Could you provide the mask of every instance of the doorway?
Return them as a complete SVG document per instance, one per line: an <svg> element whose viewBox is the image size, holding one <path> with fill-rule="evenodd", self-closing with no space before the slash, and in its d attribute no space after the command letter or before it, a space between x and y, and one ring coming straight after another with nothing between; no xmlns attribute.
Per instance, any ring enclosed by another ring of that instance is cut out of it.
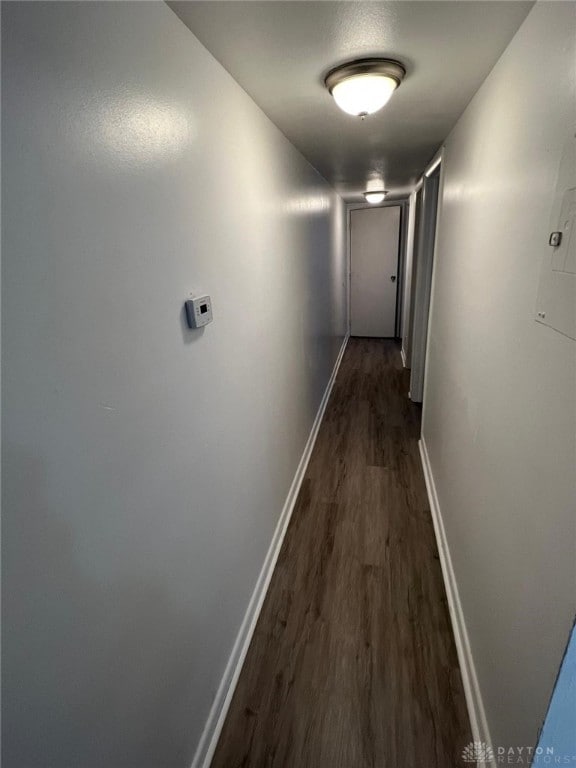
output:
<svg viewBox="0 0 576 768"><path fill-rule="evenodd" d="M414 226L411 252L412 256L410 264L411 268L410 273L407 277L408 283L408 292L407 301L408 311L403 332L404 365L409 369L411 368L412 352L412 341L414 322L415 294L416 290L415 269L415 261L419 246L418 241L421 211L422 211L422 197L423 191L421 186L416 193L413 205Z"/></svg>
<svg viewBox="0 0 576 768"><path fill-rule="evenodd" d="M410 346L411 350L410 361L411 374L410 381L410 399L414 402L422 402L423 398L428 331L428 322L430 306L436 229L440 179L440 165L438 164L430 175L425 177L417 199L416 226L414 242L410 334Z"/></svg>
<svg viewBox="0 0 576 768"><path fill-rule="evenodd" d="M350 214L351 244L350 306L350 323L352 336L384 338L394 338L396 328L396 310L398 290L398 270L400 237L401 205L373 208L353 209Z"/></svg>

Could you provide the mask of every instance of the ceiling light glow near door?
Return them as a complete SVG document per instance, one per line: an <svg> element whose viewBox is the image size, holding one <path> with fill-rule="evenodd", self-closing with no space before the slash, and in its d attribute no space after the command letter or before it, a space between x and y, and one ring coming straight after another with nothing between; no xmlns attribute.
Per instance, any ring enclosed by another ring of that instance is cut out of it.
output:
<svg viewBox="0 0 576 768"><path fill-rule="evenodd" d="M384 189L380 191L375 191L365 192L364 196L367 202L371 204L376 204L381 203L384 199L387 193Z"/></svg>

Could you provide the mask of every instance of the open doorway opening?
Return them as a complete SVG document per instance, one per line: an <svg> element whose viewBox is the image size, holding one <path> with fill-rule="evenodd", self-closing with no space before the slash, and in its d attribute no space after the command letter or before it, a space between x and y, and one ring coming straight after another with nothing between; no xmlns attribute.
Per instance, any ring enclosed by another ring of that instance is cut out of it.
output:
<svg viewBox="0 0 576 768"><path fill-rule="evenodd" d="M414 198L412 215L414 219L409 271L405 278L408 286L406 299L408 310L403 331L402 350L403 348L403 360L406 368L411 368L412 343L414 320L415 293L416 285L414 277L414 262L415 256L418 250L418 242L419 224L422 207L422 199L423 191L421 186L416 193Z"/></svg>
<svg viewBox="0 0 576 768"><path fill-rule="evenodd" d="M410 399L415 402L422 402L424 389L426 355L428 334L428 322L430 306L440 179L440 163L424 179L416 200L417 209L415 223L410 322L408 343L410 352L409 359L409 366L411 370L410 383Z"/></svg>

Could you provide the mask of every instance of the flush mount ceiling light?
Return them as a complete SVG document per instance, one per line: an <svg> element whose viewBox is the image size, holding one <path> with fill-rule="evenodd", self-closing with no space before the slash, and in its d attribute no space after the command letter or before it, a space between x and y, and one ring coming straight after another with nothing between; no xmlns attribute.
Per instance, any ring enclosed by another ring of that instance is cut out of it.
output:
<svg viewBox="0 0 576 768"><path fill-rule="evenodd" d="M399 62L387 59L372 58L356 60L348 63L331 70L325 78L325 85L341 109L349 114L363 118L380 110L388 101L405 76L405 69Z"/></svg>
<svg viewBox="0 0 576 768"><path fill-rule="evenodd" d="M385 197L388 193L386 190L374 190L363 193L365 198L368 203L373 204L377 204L383 201Z"/></svg>

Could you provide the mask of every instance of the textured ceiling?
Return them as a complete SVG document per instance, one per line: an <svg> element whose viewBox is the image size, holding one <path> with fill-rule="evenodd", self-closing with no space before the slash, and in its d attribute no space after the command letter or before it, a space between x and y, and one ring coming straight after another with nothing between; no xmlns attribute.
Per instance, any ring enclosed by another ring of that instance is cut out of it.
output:
<svg viewBox="0 0 576 768"><path fill-rule="evenodd" d="M398 2L307 0L230 0L168 2L173 10L301 152L348 202L359 200L369 178L381 172L392 195L407 194L505 48L534 2L453 0L447 2L402 0ZM323 86L323 77L330 68L346 60L375 55L398 59L407 67L406 79L384 109L362 121L341 112Z"/></svg>

